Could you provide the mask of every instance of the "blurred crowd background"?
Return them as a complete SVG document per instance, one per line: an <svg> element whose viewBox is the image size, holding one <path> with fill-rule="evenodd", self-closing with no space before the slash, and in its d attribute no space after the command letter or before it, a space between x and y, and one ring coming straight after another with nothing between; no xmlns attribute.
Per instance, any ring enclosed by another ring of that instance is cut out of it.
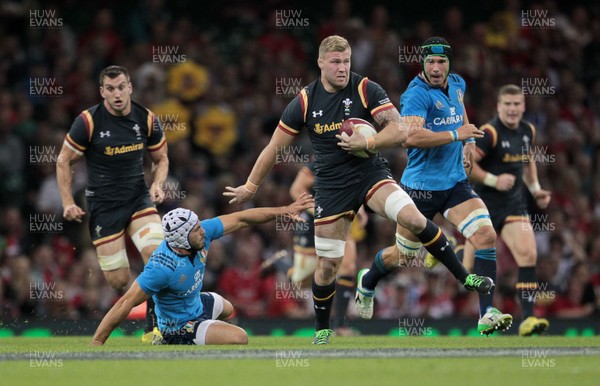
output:
<svg viewBox="0 0 600 386"><path fill-rule="evenodd" d="M100 101L97 76L102 68L116 63L130 68L135 100L154 111L161 119L168 140L170 167L166 202L158 207L161 214L180 205L192 209L205 218L246 208L231 205L221 196L225 186L243 184L258 154L268 142L282 111L301 88L319 76L316 59L319 42L331 33L346 36L352 44L352 70L382 85L396 106L404 89L422 67L409 56L422 41L433 35L444 36L454 48L453 69L467 80L466 104L470 121L480 126L495 116L497 87L508 83L539 86L528 91L526 119L537 125L540 186L553 192L550 208L541 212L529 200L538 246L538 275L541 288L547 293L538 300L537 311L543 316L573 318L598 315L600 304L600 18L599 3L500 1L474 7L464 2L438 9L400 4L302 1L232 2L228 5L199 2L153 0L133 2L100 1L83 5L68 0L51 3L3 1L0 8L0 316L4 321L27 318L100 318L118 297L102 276L86 225L63 221L55 170L56 156L75 116ZM291 264L293 234L287 225L275 222L237 233L212 244L203 289L218 291L234 303L242 317L312 318L309 296L282 296L282 291L298 289L287 284L286 271ZM477 295L464 292L445 268L428 271L418 261L392 275L377 289L376 318L477 316ZM305 134L294 143L294 156L276 165L251 205L268 206L288 204L290 184L312 150ZM358 235L359 267L369 267L376 252L394 241L394 224L372 215L363 232ZM502 311L520 315L515 288L517 269L507 249L499 241L496 303ZM86 183L85 161L75 166L74 189L79 204L85 206L83 191ZM399 180L407 158L403 148L384 152ZM140 257L130 245L128 251L134 276L144 268ZM267 272L260 265L282 249L289 253Z"/></svg>

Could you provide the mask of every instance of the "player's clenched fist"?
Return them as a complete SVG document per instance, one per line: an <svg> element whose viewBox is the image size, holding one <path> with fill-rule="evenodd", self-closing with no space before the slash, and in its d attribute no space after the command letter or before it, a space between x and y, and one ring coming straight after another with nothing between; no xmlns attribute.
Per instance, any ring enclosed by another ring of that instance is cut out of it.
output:
<svg viewBox="0 0 600 386"><path fill-rule="evenodd" d="M63 213L63 217L68 221L72 221L81 222L81 218L86 214L81 208L74 204L71 204L66 206Z"/></svg>
<svg viewBox="0 0 600 386"><path fill-rule="evenodd" d="M163 202L165 197L165 194L159 184L155 183L154 182L151 186L149 194L150 194L150 198L153 204L154 203L159 204Z"/></svg>

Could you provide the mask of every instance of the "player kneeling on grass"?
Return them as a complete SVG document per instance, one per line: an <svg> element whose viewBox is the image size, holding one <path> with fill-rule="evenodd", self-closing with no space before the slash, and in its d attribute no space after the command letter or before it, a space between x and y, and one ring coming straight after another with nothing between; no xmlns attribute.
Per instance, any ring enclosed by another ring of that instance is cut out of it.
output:
<svg viewBox="0 0 600 386"><path fill-rule="evenodd" d="M91 345L102 345L108 338L111 332L123 322L133 308L152 296L155 302L158 323L163 339L154 344L247 344L248 339L245 331L239 327L224 322L218 319L226 319L233 311L233 305L216 293L201 293L202 282L205 270L206 259L211 241L247 226L269 222L279 216L287 214L300 222L299 212L315 205L312 196L304 194L291 205L284 207L250 209L200 221L195 213L187 209L179 208L172 210L163 217L162 224L165 235L165 239L154 252L141 273L123 297L114 305L101 322L92 340Z"/></svg>

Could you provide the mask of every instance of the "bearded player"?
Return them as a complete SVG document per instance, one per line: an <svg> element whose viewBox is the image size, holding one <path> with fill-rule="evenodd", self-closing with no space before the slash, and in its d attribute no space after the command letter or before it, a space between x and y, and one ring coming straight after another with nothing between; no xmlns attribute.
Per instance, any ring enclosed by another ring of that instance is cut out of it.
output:
<svg viewBox="0 0 600 386"><path fill-rule="evenodd" d="M482 138L484 133L469 122L464 106L465 82L458 74L450 74L452 50L445 38L433 37L426 40L420 48L423 55L423 71L411 81L400 102L401 121L409 127L407 141L402 145L407 148L408 162L400 182L402 187L410 196L421 213L431 221L438 212L452 223L475 248L475 274L496 279L496 235L485 204L473 191L467 179L466 169L470 172L472 155L475 145L475 138ZM357 283L357 306L360 315L369 317L373 312L369 309L362 312L364 303L372 307L372 302L365 303L361 297L373 298L376 283L394 270L398 252L402 259L414 258L423 244L409 229L398 224L395 243L401 248L389 247L380 251L374 260L382 262L359 272ZM480 309L478 331L487 335L497 330L506 330L512 323L512 316L501 312L492 306L493 290L488 293L479 293ZM447 249L453 248L448 244Z"/></svg>

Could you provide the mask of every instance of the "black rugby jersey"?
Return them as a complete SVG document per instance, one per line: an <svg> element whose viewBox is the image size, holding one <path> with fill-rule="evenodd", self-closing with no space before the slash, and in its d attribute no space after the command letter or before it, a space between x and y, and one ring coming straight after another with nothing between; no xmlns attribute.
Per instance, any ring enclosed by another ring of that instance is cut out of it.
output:
<svg viewBox="0 0 600 386"><path fill-rule="evenodd" d="M86 192L87 200L104 201L117 201L128 200L147 193L147 187L144 180L143 160L145 148L151 152L159 149L166 144L164 135L158 119L151 111L132 101L130 113L126 116L115 116L109 113L102 102L84 111L75 119L69 132L66 137L67 144L75 151L85 156L87 165L88 181Z"/></svg>
<svg viewBox="0 0 600 386"><path fill-rule="evenodd" d="M506 173L516 176L514 186L508 192L501 192L493 188L483 185L476 185L475 190L483 199L501 196L505 203L522 201L522 188L524 184L522 178L525 164L528 160L528 155L531 147L535 145L536 137L535 127L529 122L521 120L517 129L511 129L507 127L497 117L480 127L485 133L484 138L476 138L477 151L482 158L479 163L482 169L495 175Z"/></svg>
<svg viewBox="0 0 600 386"><path fill-rule="evenodd" d="M376 83L370 81L366 78L351 72L348 85L343 89L334 93L329 93L325 90L320 78L305 87L301 91L288 105L284 111L277 128L291 135L296 135L305 127L309 130L309 134L315 156L315 189L324 188L342 188L355 183L373 168L380 166L387 166L387 161L378 154L370 158L361 158L348 153L337 145L339 141L335 136L339 131L343 121L349 118L360 118L373 123L373 116L382 111L394 108L385 91Z"/></svg>

